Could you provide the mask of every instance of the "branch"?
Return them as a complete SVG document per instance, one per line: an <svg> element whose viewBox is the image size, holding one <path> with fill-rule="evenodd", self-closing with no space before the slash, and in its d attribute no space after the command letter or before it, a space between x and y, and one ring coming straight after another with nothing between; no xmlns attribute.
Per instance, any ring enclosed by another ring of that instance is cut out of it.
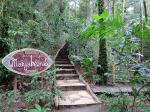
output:
<svg viewBox="0 0 150 112"><path fill-rule="evenodd" d="M141 87L138 91L138 95L139 94L141 90L147 86L150 86L150 81L148 82Z"/></svg>

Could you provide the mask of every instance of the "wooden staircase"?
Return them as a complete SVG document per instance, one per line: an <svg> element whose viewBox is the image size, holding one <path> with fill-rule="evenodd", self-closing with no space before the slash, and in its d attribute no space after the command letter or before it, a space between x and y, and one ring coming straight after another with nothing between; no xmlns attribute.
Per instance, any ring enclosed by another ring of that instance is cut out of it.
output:
<svg viewBox="0 0 150 112"><path fill-rule="evenodd" d="M87 83L83 80L75 68L74 64L68 59L69 52L67 50L67 44L59 51L55 60L55 67L58 69L56 73L56 79L57 77L56 83L56 87L61 90L63 94L61 98L59 97L55 98L55 100L56 112L100 112L100 102L96 96L91 90Z"/></svg>

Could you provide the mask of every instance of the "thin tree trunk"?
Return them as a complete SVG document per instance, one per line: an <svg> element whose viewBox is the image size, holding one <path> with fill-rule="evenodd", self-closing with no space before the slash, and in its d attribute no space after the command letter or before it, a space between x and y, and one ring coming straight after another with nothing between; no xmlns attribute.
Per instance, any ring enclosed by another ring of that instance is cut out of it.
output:
<svg viewBox="0 0 150 112"><path fill-rule="evenodd" d="M116 1L112 0L112 15L116 14L115 13L115 2Z"/></svg>
<svg viewBox="0 0 150 112"><path fill-rule="evenodd" d="M104 10L104 0L98 0L98 14L101 15Z"/></svg>
<svg viewBox="0 0 150 112"><path fill-rule="evenodd" d="M144 27L147 23L148 22L148 12L147 11L146 1L145 0L141 1L141 4L143 4L143 5L141 5L141 7L143 10L141 10L141 13L144 13L140 15L143 15L143 20L141 16L141 26L142 26L142 38L144 34L143 34ZM141 42L143 47L143 55L144 55L144 60L149 59L150 56L149 56L149 54L146 52L149 51L149 47L148 47L150 43L150 40L149 39L148 40L142 39L142 42ZM144 11L142 12L142 11Z"/></svg>
<svg viewBox="0 0 150 112"><path fill-rule="evenodd" d="M143 0L143 5L145 17L146 23L148 20L148 16L147 9L146 2L147 1Z"/></svg>
<svg viewBox="0 0 150 112"><path fill-rule="evenodd" d="M99 44L99 52L98 65L101 65L97 67L97 74L98 72L99 76L100 74L102 79L100 83L104 85L106 85L107 81L107 77L103 74L106 73L108 68L107 63L107 59L106 44L106 39L102 37L100 37ZM104 10L104 0L98 0L98 14L101 15ZM101 22L103 22L102 20Z"/></svg>
<svg viewBox="0 0 150 112"><path fill-rule="evenodd" d="M110 15L114 15L114 0L106 0L107 2L107 9Z"/></svg>
<svg viewBox="0 0 150 112"><path fill-rule="evenodd" d="M64 0L60 0L59 3L59 12L62 13L63 13L65 8L64 4Z"/></svg>
<svg viewBox="0 0 150 112"><path fill-rule="evenodd" d="M0 43L0 48L1 52L0 57L4 57L9 51L9 48L6 42L2 40L2 39L7 38L8 38L8 31L9 27L7 19L6 20L7 14L7 10L6 1L4 1L2 6L4 7L2 8L0 18L1 16L1 23L0 32L1 36L0 34L1 38L2 38L0 41L1 45Z"/></svg>
<svg viewBox="0 0 150 112"><path fill-rule="evenodd" d="M143 5L143 0L140 0L140 20L142 31L141 44L141 54L143 54L143 31L144 23L143 18L144 14Z"/></svg>
<svg viewBox="0 0 150 112"><path fill-rule="evenodd" d="M122 0L122 16L124 20L125 14L125 2L126 4L125 0Z"/></svg>
<svg viewBox="0 0 150 112"><path fill-rule="evenodd" d="M1 3L3 4L0 4L2 7L1 6L0 19L1 17L0 22L1 22L0 27L1 25L0 30L0 38L1 36L0 41L0 50L1 54L0 52L0 58L2 58L7 54L9 53L10 48L7 43L6 41L3 41L7 39L9 35L8 36L8 31L9 27L7 17L7 5L6 7L7 4L5 0L4 0L0 2ZM8 78L6 74L8 74L8 70L6 70L6 69L3 65L2 67L2 63L0 63L0 65L2 68L3 72L1 73L1 77L0 81L5 82L6 79L7 81L7 77Z"/></svg>
<svg viewBox="0 0 150 112"><path fill-rule="evenodd" d="M110 15L112 11L110 10L112 10L111 5L111 1L110 0L106 0L107 9Z"/></svg>

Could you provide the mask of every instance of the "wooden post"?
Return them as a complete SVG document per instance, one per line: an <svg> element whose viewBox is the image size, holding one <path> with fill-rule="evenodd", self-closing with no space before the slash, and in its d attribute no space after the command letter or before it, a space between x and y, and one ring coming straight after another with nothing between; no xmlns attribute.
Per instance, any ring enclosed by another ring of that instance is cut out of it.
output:
<svg viewBox="0 0 150 112"><path fill-rule="evenodd" d="M41 87L44 88L44 73L41 73Z"/></svg>
<svg viewBox="0 0 150 112"><path fill-rule="evenodd" d="M14 86L13 84L14 88L13 86L14 91L14 95L16 99L17 87L17 78L16 74L14 74L14 78L13 82Z"/></svg>
<svg viewBox="0 0 150 112"><path fill-rule="evenodd" d="M115 60L113 55L112 64L112 76L113 74L112 78L113 82L112 80L113 84L114 84L116 80L115 73L115 68L116 70L115 65Z"/></svg>

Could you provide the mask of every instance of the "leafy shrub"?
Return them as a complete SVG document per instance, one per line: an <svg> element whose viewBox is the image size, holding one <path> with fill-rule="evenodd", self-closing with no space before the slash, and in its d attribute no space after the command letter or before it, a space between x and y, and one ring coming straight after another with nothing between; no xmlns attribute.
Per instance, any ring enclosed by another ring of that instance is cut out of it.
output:
<svg viewBox="0 0 150 112"><path fill-rule="evenodd" d="M39 93L38 91L32 90L25 93L25 101L29 103L33 101L35 98L36 100L36 98Z"/></svg>
<svg viewBox="0 0 150 112"><path fill-rule="evenodd" d="M40 105L36 104L35 103L35 108L33 109L26 109L26 112L44 112L51 111L49 110L51 109L46 106L42 108Z"/></svg>
<svg viewBox="0 0 150 112"><path fill-rule="evenodd" d="M72 54L71 58L74 62L80 64L82 68L83 67L85 69L83 75L83 77L90 77L92 79L93 83L96 83L100 81L101 79L100 75L96 74L95 75L93 68L94 70L94 61L92 57L90 57L84 56L86 57L73 55Z"/></svg>
<svg viewBox="0 0 150 112"><path fill-rule="evenodd" d="M142 29L142 25L140 24L136 25L133 29L133 34L138 37L141 38L148 39L150 36L150 23L147 23L143 26L145 27Z"/></svg>

